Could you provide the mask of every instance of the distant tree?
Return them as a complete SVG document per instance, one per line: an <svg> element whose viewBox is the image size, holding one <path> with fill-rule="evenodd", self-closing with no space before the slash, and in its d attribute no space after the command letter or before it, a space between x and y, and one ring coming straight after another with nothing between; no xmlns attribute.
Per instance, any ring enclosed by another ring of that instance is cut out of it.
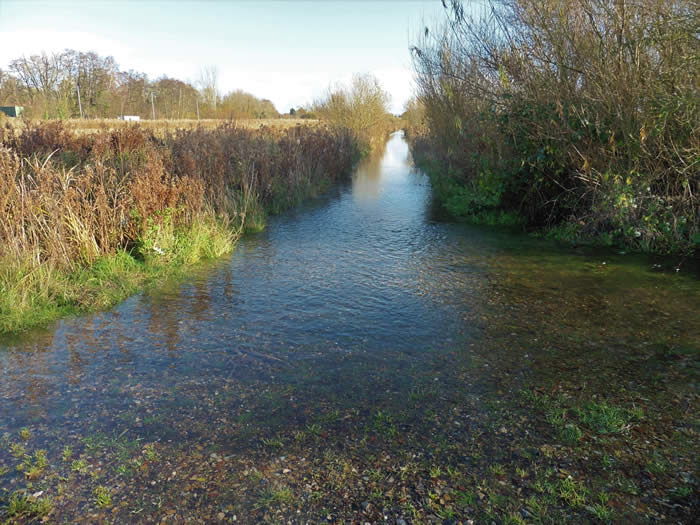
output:
<svg viewBox="0 0 700 525"><path fill-rule="evenodd" d="M383 136L391 124L392 118L388 110L389 96L381 87L377 78L369 74L356 74L349 86L339 86L329 89L324 99L316 102L314 110L323 119L335 124L351 129L359 136L369 140L374 137Z"/></svg>
<svg viewBox="0 0 700 525"><path fill-rule="evenodd" d="M297 111L293 108L290 108L289 113L290 116L295 116L296 112Z"/></svg>
<svg viewBox="0 0 700 525"><path fill-rule="evenodd" d="M204 103L212 109L212 116L216 115L217 103L219 94L218 91L218 67L214 65L209 65L201 68L199 80L198 82Z"/></svg>

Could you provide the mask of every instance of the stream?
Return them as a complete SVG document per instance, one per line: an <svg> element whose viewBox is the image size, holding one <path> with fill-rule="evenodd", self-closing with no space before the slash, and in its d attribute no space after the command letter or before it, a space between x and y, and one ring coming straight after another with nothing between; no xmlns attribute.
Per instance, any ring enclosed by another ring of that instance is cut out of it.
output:
<svg viewBox="0 0 700 525"><path fill-rule="evenodd" d="M51 495L51 521L90 522L287 521L411 519L407 501L421 512L416 522L520 512L514 491L505 502L468 488L468 482L445 472L486 472L490 464L511 462L494 447L513 438L519 415L505 416L498 404L527 388L619 403L661 413L677 401L691 423L697 420L696 376L700 331L700 286L697 263L581 247L574 248L519 233L443 221L433 205L428 178L414 167L401 131L391 136L383 153L360 162L351 181L302 206L273 217L263 232L242 238L231 257L197 266L187 277L128 299L111 311L60 321L51 327L0 341L0 500L16 490ZM647 497L641 484L637 494L621 495L620 517ZM46 450L47 464L30 476L36 450ZM460 491L473 494L475 503L457 504ZM690 464L696 455L697 437L690 438ZM647 502L650 519L664 511ZM492 443L466 447L467 437ZM100 486L111 496L107 503L96 496ZM539 415L538 427L552 430Z"/></svg>

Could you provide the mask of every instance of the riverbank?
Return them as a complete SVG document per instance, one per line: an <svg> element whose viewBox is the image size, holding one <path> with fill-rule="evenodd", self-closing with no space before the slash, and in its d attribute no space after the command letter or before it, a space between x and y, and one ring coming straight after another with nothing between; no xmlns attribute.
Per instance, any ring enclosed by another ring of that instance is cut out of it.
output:
<svg viewBox="0 0 700 525"><path fill-rule="evenodd" d="M629 250L661 254L690 255L700 249L700 202L698 101L697 34L693 2L656 3L653 11L641 4L617 3L603 8L597 1L581 0L566 3L534 0L505 0L482 11L466 9L459 0L444 2L444 22L421 31L412 49L417 91L404 116L410 122L413 147L437 163L431 177L443 191L442 203L455 216L480 221L517 221L552 238L619 246Z"/></svg>
<svg viewBox="0 0 700 525"><path fill-rule="evenodd" d="M332 183L348 175L359 154L359 146L348 132L316 125L252 130L229 124L210 129L200 128L158 131L132 125L85 134L63 126L60 122L34 123L22 129L0 129L0 241L0 333L18 332L67 315L108 308L139 290L173 274L182 273L195 262L230 252L243 231L264 228L265 215L283 210L323 191Z"/></svg>
<svg viewBox="0 0 700 525"><path fill-rule="evenodd" d="M700 255L700 233L694 233L698 230L697 217L688 222L687 216L673 219L670 215L664 225L656 221L653 227L649 223L629 225L626 230L612 227L600 228L600 217L589 217L585 220L572 217L559 221L539 223L528 218L519 205L513 205L517 200L512 192L507 199L508 174L496 175L489 172L481 173L476 179L472 180L440 156L434 148L432 139L424 134L413 134L407 133L415 164L427 174L431 182L434 200L450 219L478 225L500 226L523 232L528 232L534 236L557 241L570 245L587 245L599 247L612 247L635 252L696 258ZM651 234L654 239L642 239L641 228L658 227L665 231ZM679 237L678 230L683 232Z"/></svg>

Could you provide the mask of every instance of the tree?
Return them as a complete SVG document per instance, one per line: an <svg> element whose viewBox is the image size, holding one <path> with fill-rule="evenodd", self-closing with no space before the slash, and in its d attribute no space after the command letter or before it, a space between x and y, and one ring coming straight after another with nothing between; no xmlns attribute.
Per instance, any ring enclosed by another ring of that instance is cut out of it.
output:
<svg viewBox="0 0 700 525"><path fill-rule="evenodd" d="M213 65L209 65L201 68L199 81L200 91L205 104L212 108L214 114L216 113L217 101L219 95L218 90L218 67Z"/></svg>
<svg viewBox="0 0 700 525"><path fill-rule="evenodd" d="M355 74L350 86L338 86L329 89L324 99L316 102L315 111L323 119L337 125L351 129L360 137L371 142L373 138L385 135L391 125L392 117L389 113L388 108L390 97L381 87L377 78L370 74Z"/></svg>

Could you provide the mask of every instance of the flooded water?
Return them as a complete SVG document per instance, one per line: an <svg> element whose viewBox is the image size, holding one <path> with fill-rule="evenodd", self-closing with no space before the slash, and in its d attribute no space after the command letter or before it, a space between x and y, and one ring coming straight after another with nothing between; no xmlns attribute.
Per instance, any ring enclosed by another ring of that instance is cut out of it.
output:
<svg viewBox="0 0 700 525"><path fill-rule="evenodd" d="M68 520L169 521L275 521L275 512L298 519L349 519L366 511L364 500L371 501L371 478L358 465L367 457L376 462L379 454L427 456L441 468L462 462L464 453L431 445L429 433L440 434L439 409L486 411L479 400L493 392L539 384L576 383L587 393L614 392L633 384L635 400L659 392L659 378L687 389L687 370L696 367L700 335L700 280L690 262L560 247L528 236L436 220L427 178L412 166L407 144L399 132L391 137L383 154L362 162L351 182L302 207L272 218L265 232L244 238L230 258L196 268L185 282L167 283L163 288L131 298L109 312L63 321L52 328L0 343L0 498L18 489L40 489L52 495L52 516ZM355 450L363 440L369 451L354 453L361 492L344 497L341 488L321 487L315 473L334 470L324 451ZM27 452L46 449L49 464L38 481L14 467L23 460L18 445ZM96 486L106 487L113 496L110 505L99 505L94 495ZM374 507L398 516L406 513L375 502ZM297 463L273 475L276 465L292 459ZM312 466L321 457L330 463Z"/></svg>

